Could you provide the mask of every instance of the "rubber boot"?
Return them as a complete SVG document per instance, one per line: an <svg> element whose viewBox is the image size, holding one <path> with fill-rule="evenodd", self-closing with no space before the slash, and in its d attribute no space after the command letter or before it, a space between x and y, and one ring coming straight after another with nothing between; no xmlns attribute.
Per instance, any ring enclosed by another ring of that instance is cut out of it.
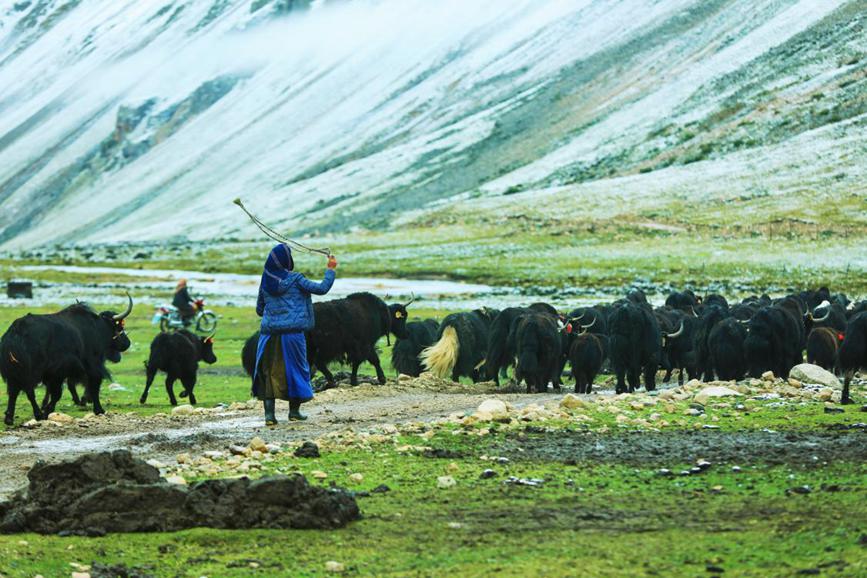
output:
<svg viewBox="0 0 867 578"><path fill-rule="evenodd" d="M290 411L288 417L289 421L302 421L307 419L307 416L300 413L300 407L301 403L297 401L290 401Z"/></svg>
<svg viewBox="0 0 867 578"><path fill-rule="evenodd" d="M278 424L277 419L275 413L275 399L266 399L263 403L264 407L265 419L266 426L273 426Z"/></svg>

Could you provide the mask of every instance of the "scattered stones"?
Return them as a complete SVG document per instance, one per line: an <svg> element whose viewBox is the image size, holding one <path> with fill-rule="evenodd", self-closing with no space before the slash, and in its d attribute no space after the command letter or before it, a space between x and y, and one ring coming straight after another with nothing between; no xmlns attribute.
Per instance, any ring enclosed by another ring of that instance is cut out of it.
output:
<svg viewBox="0 0 867 578"><path fill-rule="evenodd" d="M316 443L309 441L305 441L300 447L295 450L294 455L295 457L304 458L320 458L320 452L319 447Z"/></svg>
<svg viewBox="0 0 867 578"><path fill-rule="evenodd" d="M333 560L325 562L325 568L326 572L333 573L343 573L346 569L344 564Z"/></svg>
<svg viewBox="0 0 867 578"><path fill-rule="evenodd" d="M845 409L838 407L825 406L824 409L824 413L827 414L836 414L845 413Z"/></svg>
<svg viewBox="0 0 867 578"><path fill-rule="evenodd" d="M321 480L325 479L329 476L326 472L319 470L313 470L311 473L312 477L316 479Z"/></svg>
<svg viewBox="0 0 867 578"><path fill-rule="evenodd" d="M661 468L661 469L657 471L657 475L664 477L669 477L673 475L672 471L668 469L664 468Z"/></svg>
<svg viewBox="0 0 867 578"><path fill-rule="evenodd" d="M544 479L530 478L520 478L512 476L506 479L504 483L511 485L517 485L535 487L539 487L544 484L545 480Z"/></svg>
<svg viewBox="0 0 867 578"><path fill-rule="evenodd" d="M452 476L439 476L437 479L437 488L442 489L450 488L455 486L457 482Z"/></svg>
<svg viewBox="0 0 867 578"><path fill-rule="evenodd" d="M480 475L481 480L482 479L489 479L497 476L497 474L494 470L490 469L485 469Z"/></svg>
<svg viewBox="0 0 867 578"><path fill-rule="evenodd" d="M698 409L694 408L689 408L684 411L684 415L690 416L694 417L702 415L703 413L705 413Z"/></svg>
<svg viewBox="0 0 867 578"><path fill-rule="evenodd" d="M809 485L803 485L787 489L786 492L787 495L795 494L804 495L811 493L813 491Z"/></svg>
<svg viewBox="0 0 867 578"><path fill-rule="evenodd" d="M364 476L360 473L354 473L349 476L349 480L354 484L360 484L364 481Z"/></svg>
<svg viewBox="0 0 867 578"><path fill-rule="evenodd" d="M186 486L187 482L185 478L177 475L167 476L165 479L167 483L177 485Z"/></svg>
<svg viewBox="0 0 867 578"><path fill-rule="evenodd" d="M237 445L231 445L229 448L230 453L235 456L242 456L246 457L250 455L251 451L249 447Z"/></svg>
<svg viewBox="0 0 867 578"><path fill-rule="evenodd" d="M766 382L774 382L776 379L776 377L772 370L771 372L770 370L765 372L761 375L761 379Z"/></svg>
<svg viewBox="0 0 867 578"><path fill-rule="evenodd" d="M841 389L842 385L839 380L835 375L816 365L804 363L794 366L790 372L790 377L804 383L821 385L825 387L836 389Z"/></svg>

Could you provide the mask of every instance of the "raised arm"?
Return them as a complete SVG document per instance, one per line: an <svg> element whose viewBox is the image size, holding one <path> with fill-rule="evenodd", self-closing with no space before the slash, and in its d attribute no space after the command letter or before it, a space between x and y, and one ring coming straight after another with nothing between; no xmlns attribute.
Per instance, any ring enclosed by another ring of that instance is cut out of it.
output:
<svg viewBox="0 0 867 578"><path fill-rule="evenodd" d="M336 275L334 269L329 268L326 271L323 281L317 282L312 281L302 276L298 282L302 289L312 294L321 295L328 293L334 282Z"/></svg>

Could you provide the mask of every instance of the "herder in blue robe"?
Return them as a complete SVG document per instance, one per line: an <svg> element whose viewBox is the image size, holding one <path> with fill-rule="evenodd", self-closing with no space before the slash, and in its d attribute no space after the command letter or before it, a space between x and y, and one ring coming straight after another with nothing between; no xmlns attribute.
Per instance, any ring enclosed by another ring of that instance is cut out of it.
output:
<svg viewBox="0 0 867 578"><path fill-rule="evenodd" d="M300 414L300 405L312 399L314 394L310 382L311 375L307 357L305 332L314 327L314 315L311 294L324 295L330 290L335 279L337 263L333 256L329 257L324 280L318 283L309 280L302 274L294 271L294 262L289 246L281 243L272 249L266 261L260 284L256 312L262 318L253 381L253 395L264 402L266 426L276 425L275 399L289 400L290 405L289 420L304 420L307 416Z"/></svg>

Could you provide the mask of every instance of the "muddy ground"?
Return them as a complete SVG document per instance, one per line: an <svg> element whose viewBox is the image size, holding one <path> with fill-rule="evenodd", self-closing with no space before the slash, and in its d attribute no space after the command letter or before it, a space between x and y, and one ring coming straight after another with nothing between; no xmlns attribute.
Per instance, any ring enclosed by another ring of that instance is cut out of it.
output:
<svg viewBox="0 0 867 578"><path fill-rule="evenodd" d="M485 399L496 397L520 407L532 403L541 403L560 398L563 394L486 393L483 387L472 393L446 393L407 387L394 383L384 386L361 385L355 388L343 387L318 394L315 400L302 408L310 418L304 422L285 422L289 404L278 403L279 427L264 428L260 404L251 401L245 409L227 409L182 417L165 415L143 416L127 413L117 413L81 420L73 425L58 426L48 423L33 428L19 427L0 434L0 497L4 497L25 484L26 471L39 459L54 462L101 450L129 449L138 457L172 463L178 453L223 450L234 444L245 445L256 435L269 443L284 444L297 443L349 428L360 431L385 424L430 421L446 417L455 412L471 412Z"/></svg>

